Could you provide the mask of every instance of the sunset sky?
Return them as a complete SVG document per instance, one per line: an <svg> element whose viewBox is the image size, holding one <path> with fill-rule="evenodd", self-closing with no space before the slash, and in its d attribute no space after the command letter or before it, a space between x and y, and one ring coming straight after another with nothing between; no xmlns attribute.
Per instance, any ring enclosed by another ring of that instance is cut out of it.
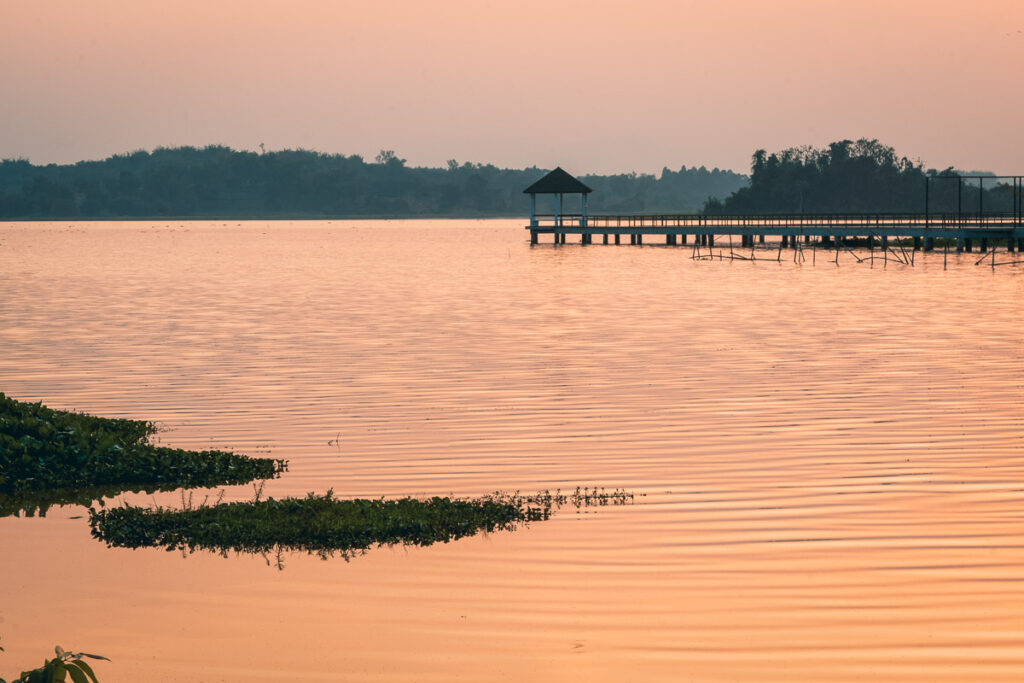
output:
<svg viewBox="0 0 1024 683"><path fill-rule="evenodd" d="M963 1L791 1L624 2L541 0L378 1L197 2L0 0L0 158L26 157L37 163L74 161L156 146L223 144L244 150L303 148L373 157L382 148L393 149L413 165L441 166L450 158L509 167L561 165L574 173L657 172L664 166L701 165L747 171L753 149L825 144L840 138L874 137L928 166L1024 173L1024 3L1019 0Z"/></svg>

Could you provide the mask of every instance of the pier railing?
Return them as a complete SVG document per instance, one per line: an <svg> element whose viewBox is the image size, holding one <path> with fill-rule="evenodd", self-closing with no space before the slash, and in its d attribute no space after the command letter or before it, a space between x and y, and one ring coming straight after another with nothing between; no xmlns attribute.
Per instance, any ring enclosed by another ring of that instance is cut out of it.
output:
<svg viewBox="0 0 1024 683"><path fill-rule="evenodd" d="M1013 212L979 213L855 213L833 214L744 214L722 215L682 214L536 214L530 229L582 229L598 232L604 229L676 229L680 231L709 232L716 228L737 229L775 228L820 230L843 229L891 230L902 228L933 229L965 229L972 228L1011 229L1024 227L1021 214Z"/></svg>

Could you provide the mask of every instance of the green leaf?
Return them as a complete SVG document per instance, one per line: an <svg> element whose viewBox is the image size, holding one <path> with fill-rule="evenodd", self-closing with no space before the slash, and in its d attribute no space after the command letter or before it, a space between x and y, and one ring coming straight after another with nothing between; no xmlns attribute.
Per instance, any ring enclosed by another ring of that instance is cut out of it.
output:
<svg viewBox="0 0 1024 683"><path fill-rule="evenodd" d="M61 683L67 680L68 671L64 662L59 659L54 659L49 663L47 667L49 675L49 679L48 683Z"/></svg>
<svg viewBox="0 0 1024 683"><path fill-rule="evenodd" d="M70 662L67 668L68 673L74 683L89 683L88 679L85 674L75 665L79 662Z"/></svg>
<svg viewBox="0 0 1024 683"><path fill-rule="evenodd" d="M76 661L69 663L76 666L86 673L88 677L92 679L93 683L99 683L93 671L89 665L85 662L81 660L76 660ZM73 680L74 678L73 674L72 676ZM77 681L74 683L78 683Z"/></svg>

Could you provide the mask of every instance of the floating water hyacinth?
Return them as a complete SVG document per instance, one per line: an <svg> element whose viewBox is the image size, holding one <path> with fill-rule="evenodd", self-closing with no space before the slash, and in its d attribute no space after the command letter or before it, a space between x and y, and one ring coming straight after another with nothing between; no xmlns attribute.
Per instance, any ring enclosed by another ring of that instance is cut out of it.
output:
<svg viewBox="0 0 1024 683"><path fill-rule="evenodd" d="M601 489L579 488L570 493L544 491L533 495L497 492L480 498L462 499L448 497L385 499L337 499L330 490L324 495L310 494L303 498L260 499L259 491L253 501L193 505L185 499L181 508L125 506L89 511L89 522L94 536L111 546L132 548L153 547L185 551L208 550L223 553L230 551L276 555L279 567L281 551L302 551L326 556L339 552L346 558L375 546L400 544L425 546L486 532L515 529L520 524L546 520L561 506L623 505L634 501L634 495L620 490L608 492Z"/></svg>
<svg viewBox="0 0 1024 683"><path fill-rule="evenodd" d="M266 458L255 458L218 450L194 451L152 445L148 439L158 430L153 423L136 420L103 418L72 412L49 409L41 404L20 402L0 393L0 495L23 496L34 492L105 487L122 488L168 485L175 487L190 487L238 484L277 476L287 468L286 461Z"/></svg>

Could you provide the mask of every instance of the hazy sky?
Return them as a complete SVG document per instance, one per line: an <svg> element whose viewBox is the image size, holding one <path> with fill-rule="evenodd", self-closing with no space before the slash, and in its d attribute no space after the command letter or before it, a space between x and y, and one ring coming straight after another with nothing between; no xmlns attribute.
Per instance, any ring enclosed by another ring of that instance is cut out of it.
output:
<svg viewBox="0 0 1024 683"><path fill-rule="evenodd" d="M678 2L521 0L305 1L0 0L0 157L27 157L36 162L68 162L158 146L224 144L243 149L305 148L372 157L382 148L394 149L413 165L441 166L449 158L513 167L561 165L572 172L659 171L663 166L704 165L747 171L752 150L825 143L840 138L874 137L931 166L1024 173L1024 4L1021 0L739 1Z"/></svg>

